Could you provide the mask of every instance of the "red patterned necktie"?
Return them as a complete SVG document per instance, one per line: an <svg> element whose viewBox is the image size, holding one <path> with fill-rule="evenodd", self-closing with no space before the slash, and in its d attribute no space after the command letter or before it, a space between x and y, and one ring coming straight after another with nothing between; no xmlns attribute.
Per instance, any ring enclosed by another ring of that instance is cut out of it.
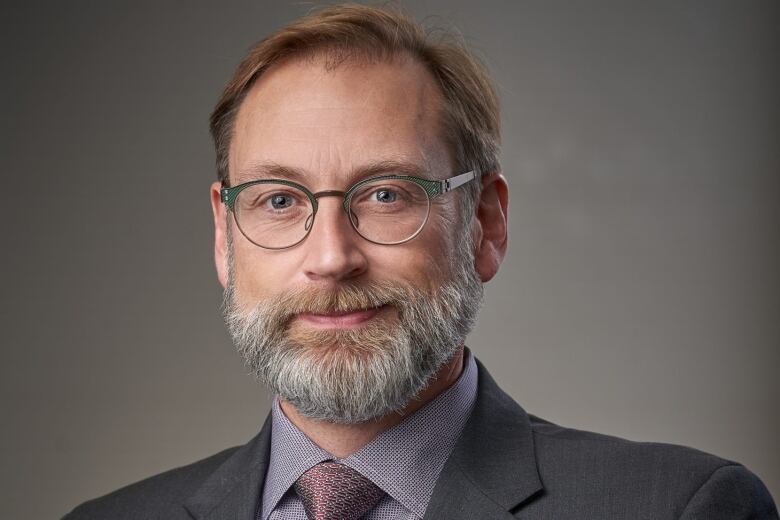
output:
<svg viewBox="0 0 780 520"><path fill-rule="evenodd" d="M360 518L375 506L385 493L370 480L352 468L336 462L329 461L317 464L303 474L294 484L294 488L304 505L309 520L356 520Z"/></svg>

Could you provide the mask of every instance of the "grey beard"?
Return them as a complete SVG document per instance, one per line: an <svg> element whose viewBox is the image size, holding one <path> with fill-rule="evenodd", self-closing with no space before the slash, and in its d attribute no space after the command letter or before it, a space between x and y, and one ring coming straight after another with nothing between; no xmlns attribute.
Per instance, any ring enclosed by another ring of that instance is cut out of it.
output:
<svg viewBox="0 0 780 520"><path fill-rule="evenodd" d="M223 307L225 323L238 351L253 374L292 405L305 417L334 423L351 424L364 422L401 410L427 386L432 376L451 360L473 327L483 298L483 286L474 268L471 243L459 250L452 261L450 276L431 295L408 285L380 283L348 285L334 293L316 294L300 291L261 301L248 311L241 309L237 302L231 256ZM288 326L291 317L300 312L323 312L378 307L384 305L394 306L399 319L391 325L380 319L366 326L353 329L313 330L298 334L292 333Z"/></svg>

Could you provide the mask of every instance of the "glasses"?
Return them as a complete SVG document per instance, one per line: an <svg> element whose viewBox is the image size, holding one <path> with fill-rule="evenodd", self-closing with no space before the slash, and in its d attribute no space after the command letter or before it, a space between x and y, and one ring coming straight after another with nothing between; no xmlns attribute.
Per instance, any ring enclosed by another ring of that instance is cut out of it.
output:
<svg viewBox="0 0 780 520"><path fill-rule="evenodd" d="M330 190L313 193L301 184L281 179L266 179L251 181L232 187L221 188L221 200L233 214L238 228L249 241L260 247L268 249L286 249L301 243L311 231L318 208L319 199L325 197L343 197L343 208L356 232L370 242L383 245L396 245L409 241L419 234L428 220L432 200L477 178L475 171L469 172L442 180L432 180L404 175L388 175L364 179L351 186L346 192Z"/></svg>

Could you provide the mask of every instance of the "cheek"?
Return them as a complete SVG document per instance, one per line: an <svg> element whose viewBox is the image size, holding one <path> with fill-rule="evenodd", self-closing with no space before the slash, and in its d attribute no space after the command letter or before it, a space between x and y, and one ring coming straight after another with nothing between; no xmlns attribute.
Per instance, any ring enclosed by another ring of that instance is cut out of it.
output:
<svg viewBox="0 0 780 520"><path fill-rule="evenodd" d="M233 244L233 266L232 275L238 298L241 302L249 304L279 293L283 288L284 281L292 278L291 274L284 272L285 267L291 264L272 257L276 254L265 251L252 244Z"/></svg>
<svg viewBox="0 0 780 520"><path fill-rule="evenodd" d="M435 246L441 255L441 259L442 263L446 264L455 248L463 246L464 242L463 232L456 204L453 202L432 207L430 218L425 230L431 235L429 239L432 248Z"/></svg>
<svg viewBox="0 0 780 520"><path fill-rule="evenodd" d="M399 281L405 281L430 292L438 287L449 271L448 255L451 250L448 239L434 226L426 225L425 229L413 240L405 244L394 246L385 246L371 257L371 266L372 278L380 280Z"/></svg>

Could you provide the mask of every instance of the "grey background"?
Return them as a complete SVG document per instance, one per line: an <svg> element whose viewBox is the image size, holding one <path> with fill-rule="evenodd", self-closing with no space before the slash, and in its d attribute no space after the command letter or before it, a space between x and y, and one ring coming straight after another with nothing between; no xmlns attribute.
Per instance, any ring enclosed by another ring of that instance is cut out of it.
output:
<svg viewBox="0 0 780 520"><path fill-rule="evenodd" d="M775 1L555 2L457 2L443 0L407 3L410 12L432 24L458 27L494 72L504 104L504 168L511 187L511 248L499 277L487 287L487 305L469 343L502 385L530 411L561 424L629 437L691 445L747 464L780 497L779 267L780 123L780 3ZM206 119L223 85L250 44L311 8L308 2L136 2L31 2L2 8L2 262L2 398L0 518L56 518L83 500L249 439L262 424L270 398L245 372L222 326L219 308L221 293L214 274L208 186L215 175Z"/></svg>

